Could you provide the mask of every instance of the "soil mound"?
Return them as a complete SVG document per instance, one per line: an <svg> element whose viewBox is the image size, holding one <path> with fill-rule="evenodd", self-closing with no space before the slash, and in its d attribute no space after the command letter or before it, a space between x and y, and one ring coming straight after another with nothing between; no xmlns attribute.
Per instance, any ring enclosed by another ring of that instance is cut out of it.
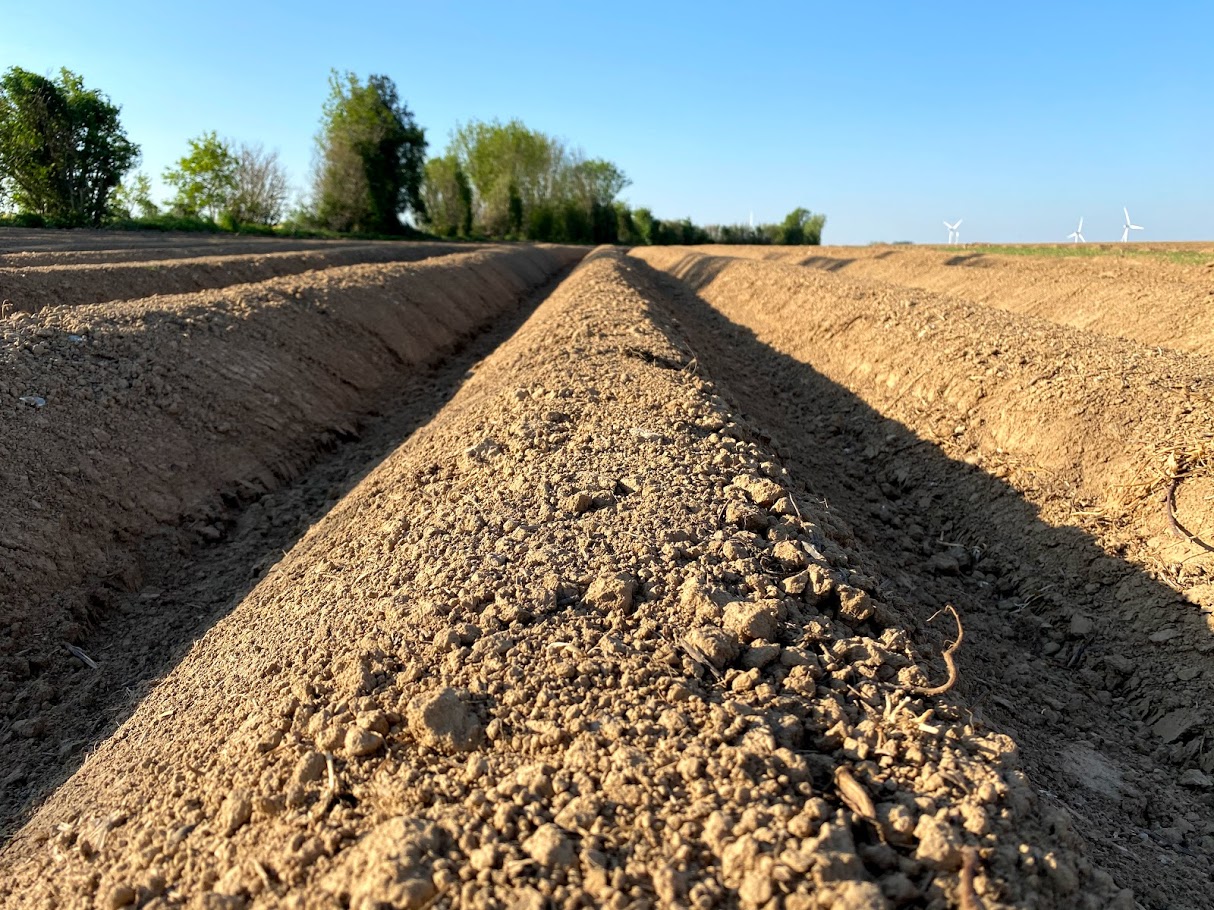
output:
<svg viewBox="0 0 1214 910"><path fill-rule="evenodd" d="M1162 248L1135 255L1112 250L1092 256L1010 255L984 252L980 246L965 251L878 246L863 248L820 248L807 253L804 249L793 252L769 247L731 248L730 254L786 262L835 273L848 279L921 289L988 306L1039 317L1063 324L1156 346L1214 354L1214 266L1171 262L1164 258L1179 247Z"/></svg>
<svg viewBox="0 0 1214 910"><path fill-rule="evenodd" d="M558 270L584 254L570 247L471 252L426 263L349 266L215 292L15 315L4 322L0 359L0 489L0 691L7 699L55 666L76 662L63 648L77 644L119 594L140 589L144 558L149 546L200 546L226 535L235 508L293 479L336 439L348 438L395 378L434 362L474 330L511 309ZM18 730L5 729L0 740L42 736L44 725L27 716Z"/></svg>
<svg viewBox="0 0 1214 910"><path fill-rule="evenodd" d="M1210 585L1208 462L1211 363L1206 357L1162 351L936 295L778 263L710 257L688 250L646 250L633 253L681 278L665 286L681 303L689 336L757 422L789 446L788 467L850 521L888 600L926 598L963 607L969 632L960 659L959 687L981 715L1017 741L1031 776L1051 801L1081 823L1096 856L1151 907L1202 906L1212 883L1214 754L1208 740L1214 671Z"/></svg>
<svg viewBox="0 0 1214 910"><path fill-rule="evenodd" d="M787 908L925 906L1131 906L1132 898L1082 856L1070 818L1046 805L1019 768L1016 745L938 693L949 671L934 658L960 631L939 626L927 637L854 558L852 528L781 465L779 450L703 377L674 305L646 268L605 252L585 262L512 338L479 367L453 400L333 509L225 620L217 625L5 849L0 895L36 906L333 906L727 906Z"/></svg>
<svg viewBox="0 0 1214 910"><path fill-rule="evenodd" d="M367 263L409 262L444 255L470 252L477 247L464 244L416 243L347 244L301 251L282 251L277 248L250 253L230 253L180 258L147 259L143 250L135 261L114 261L112 252L106 252L104 262L34 265L24 263L11 267L0 267L0 298L4 300L2 316L18 312L35 313L47 307L74 306L222 288L328 268Z"/></svg>

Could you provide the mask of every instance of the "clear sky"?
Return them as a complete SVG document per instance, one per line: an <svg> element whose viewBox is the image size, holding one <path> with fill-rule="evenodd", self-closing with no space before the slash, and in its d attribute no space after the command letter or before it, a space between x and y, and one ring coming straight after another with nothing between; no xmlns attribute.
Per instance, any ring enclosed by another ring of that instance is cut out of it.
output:
<svg viewBox="0 0 1214 910"><path fill-rule="evenodd" d="M1083 218L1088 241L1119 239L1125 205L1147 240L1214 240L1214 2L1089 2L689 3L376 2L114 2L0 0L0 69L15 65L43 73L67 66L121 105L128 135L143 148L143 169L154 178L185 151L187 139L207 130L278 149L296 184L304 187L330 67L391 76L438 153L457 121L515 117L621 166L633 181L623 196L665 218L689 216L699 223L777 220L798 204L827 214L826 243L944 242L943 220L963 218L962 240L999 242L1059 241Z"/></svg>

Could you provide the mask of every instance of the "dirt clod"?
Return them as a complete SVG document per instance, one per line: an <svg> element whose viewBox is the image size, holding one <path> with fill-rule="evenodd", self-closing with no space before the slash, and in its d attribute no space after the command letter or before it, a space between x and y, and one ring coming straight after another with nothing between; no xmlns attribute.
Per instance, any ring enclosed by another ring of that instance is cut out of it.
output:
<svg viewBox="0 0 1214 910"><path fill-rule="evenodd" d="M573 863L576 854L573 843L563 830L555 824L548 823L541 826L528 838L522 844L524 851L545 870L562 869Z"/></svg>
<svg viewBox="0 0 1214 910"><path fill-rule="evenodd" d="M345 738L345 748L347 753L354 757L363 757L371 755L379 751L384 745L384 738L380 733L355 726L349 729Z"/></svg>
<svg viewBox="0 0 1214 910"><path fill-rule="evenodd" d="M950 824L944 820L924 814L918 821L913 834L918 840L918 846L915 854L916 858L943 871L954 871L960 868L962 860L962 852L958 837Z"/></svg>
<svg viewBox="0 0 1214 910"><path fill-rule="evenodd" d="M734 635L740 644L756 640L776 642L778 635L781 607L780 602L775 600L761 600L759 601L734 601L725 607L723 619L723 627Z"/></svg>
<svg viewBox="0 0 1214 910"><path fill-rule="evenodd" d="M436 692L417 696L409 702L406 715L410 728L419 741L432 748L449 752L468 751L476 746L482 736L482 728L475 713L462 695L452 688L445 688Z"/></svg>
<svg viewBox="0 0 1214 910"><path fill-rule="evenodd" d="M111 888L104 898L102 905L107 910L117 910L135 903L137 896L137 889L125 884L119 884Z"/></svg>
<svg viewBox="0 0 1214 910"><path fill-rule="evenodd" d="M307 751L298 761L292 774L292 781L300 785L317 781L324 775L326 768L326 762L324 757L321 753L314 751Z"/></svg>
<svg viewBox="0 0 1214 910"><path fill-rule="evenodd" d="M605 611L616 611L625 613L631 610L636 586L635 580L628 573L614 573L597 577L588 587L585 598L586 603Z"/></svg>
<svg viewBox="0 0 1214 910"><path fill-rule="evenodd" d="M217 823L221 832L228 836L233 834L248 822L252 814L253 802L252 795L246 791L237 791L230 794L225 800L217 818Z"/></svg>
<svg viewBox="0 0 1214 910"><path fill-rule="evenodd" d="M838 585L836 589L839 599L839 614L841 619L852 624L864 623L874 615L875 608L869 594L863 590L855 588L849 585Z"/></svg>

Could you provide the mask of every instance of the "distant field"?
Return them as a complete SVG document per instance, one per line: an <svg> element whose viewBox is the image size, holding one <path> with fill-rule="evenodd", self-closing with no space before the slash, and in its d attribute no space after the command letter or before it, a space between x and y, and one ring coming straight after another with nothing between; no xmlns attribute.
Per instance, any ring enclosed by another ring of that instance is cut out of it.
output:
<svg viewBox="0 0 1214 910"><path fill-rule="evenodd" d="M1057 257L1147 257L1187 265L1205 265L1214 262L1214 245L1202 244L1149 245L1109 243L1105 244L996 245L978 244L963 247L944 245L935 248L974 251L984 253L1004 255Z"/></svg>

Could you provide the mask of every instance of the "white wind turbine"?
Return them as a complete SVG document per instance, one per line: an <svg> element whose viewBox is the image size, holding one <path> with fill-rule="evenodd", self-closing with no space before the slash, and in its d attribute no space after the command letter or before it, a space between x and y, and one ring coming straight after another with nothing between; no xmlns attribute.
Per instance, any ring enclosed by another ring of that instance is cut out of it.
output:
<svg viewBox="0 0 1214 910"><path fill-rule="evenodd" d="M1123 211L1125 215L1125 223L1121 240L1122 242L1126 242L1128 240L1129 232L1132 230L1143 230L1143 227L1133 224L1128 213L1128 208L1123 207Z"/></svg>
<svg viewBox="0 0 1214 910"><path fill-rule="evenodd" d="M959 242L959 227L962 222L961 218L954 224L950 224L946 221L943 222L949 233L948 243L951 244Z"/></svg>
<svg viewBox="0 0 1214 910"><path fill-rule="evenodd" d="M1086 242L1082 234L1083 218L1081 215L1076 231L1075 231L1068 235L1068 239L1072 239L1075 243L1082 242Z"/></svg>

